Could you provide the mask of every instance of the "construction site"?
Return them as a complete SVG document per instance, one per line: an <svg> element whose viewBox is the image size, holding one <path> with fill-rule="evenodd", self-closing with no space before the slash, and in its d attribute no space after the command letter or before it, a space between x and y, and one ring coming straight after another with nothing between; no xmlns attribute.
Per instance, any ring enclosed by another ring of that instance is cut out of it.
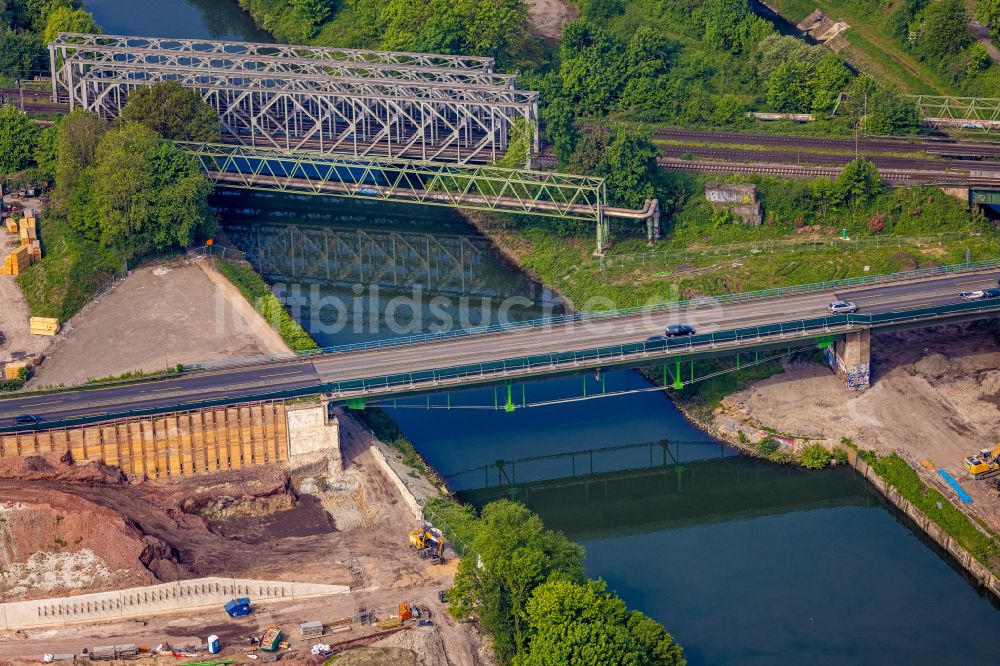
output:
<svg viewBox="0 0 1000 666"><path fill-rule="evenodd" d="M475 626L451 620L443 592L451 586L457 559L440 532L422 521L421 498L438 491L350 415L314 400L256 402L2 437L0 452L0 664L79 663L118 660L140 663L269 663L320 664L337 654L341 663L490 664ZM0 280L3 288L2 358L8 378L33 374L33 387L114 374L161 370L165 361L185 360L193 339L204 356L288 351L283 342L233 287L203 263L184 258L137 270L68 322L30 320L9 270ZM152 340L120 355L97 354L117 316L124 328L137 319L151 330L134 330L128 338ZM4 250L4 266L16 269L41 224L24 213ZM186 311L157 319L177 290L183 291ZM219 311L224 313L222 330L210 325ZM136 311L148 311L150 318L134 318Z"/></svg>

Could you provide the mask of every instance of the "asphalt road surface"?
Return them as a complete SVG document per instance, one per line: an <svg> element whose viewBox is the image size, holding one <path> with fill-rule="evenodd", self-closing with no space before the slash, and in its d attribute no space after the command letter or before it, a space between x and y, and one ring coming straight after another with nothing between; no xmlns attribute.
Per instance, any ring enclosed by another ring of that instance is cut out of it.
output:
<svg viewBox="0 0 1000 666"><path fill-rule="evenodd" d="M73 419L97 420L141 409L168 411L211 400L234 402L263 398L280 391L295 389L317 392L324 383L435 369L541 354L582 350L640 341L663 332L667 324L688 324L701 333L814 318L827 314L828 303L839 298L856 302L863 314L877 314L960 302L959 292L996 287L1000 271L948 275L909 282L894 282L840 292L827 291L795 296L729 304L715 304L593 321L576 321L498 333L325 355L320 357L223 370L195 372L176 378L94 389L0 399L0 429L12 430L15 415L32 414L41 418L43 423Z"/></svg>

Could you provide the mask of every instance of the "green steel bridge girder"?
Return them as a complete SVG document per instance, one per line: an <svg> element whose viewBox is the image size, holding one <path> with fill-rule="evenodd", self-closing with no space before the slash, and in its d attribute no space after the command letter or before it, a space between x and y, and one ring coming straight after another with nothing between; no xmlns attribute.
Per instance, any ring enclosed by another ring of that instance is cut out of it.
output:
<svg viewBox="0 0 1000 666"><path fill-rule="evenodd" d="M286 151L270 148L222 144L174 142L193 157L201 169L216 186L316 195L330 195L365 199L461 208L491 212L533 215L590 222L596 227L597 254L603 253L610 241L609 218L645 221L650 239L658 233L659 207L655 199L648 200L642 210L608 207L605 180L599 177L500 167L354 157L306 151Z"/></svg>

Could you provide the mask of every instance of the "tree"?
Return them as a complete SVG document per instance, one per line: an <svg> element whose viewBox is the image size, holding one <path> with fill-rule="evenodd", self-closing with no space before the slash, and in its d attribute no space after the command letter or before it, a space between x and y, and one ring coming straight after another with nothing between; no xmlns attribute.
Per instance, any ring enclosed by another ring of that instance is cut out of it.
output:
<svg viewBox="0 0 1000 666"><path fill-rule="evenodd" d="M822 445L818 443L811 443L804 447L800 455L799 461L802 466L809 469L822 469L828 465L831 457L831 452Z"/></svg>
<svg viewBox="0 0 1000 666"><path fill-rule="evenodd" d="M569 160L569 170L574 173L592 175L597 175L605 158L605 153L613 138L612 130L605 126L587 127L577 140L575 149Z"/></svg>
<svg viewBox="0 0 1000 666"><path fill-rule="evenodd" d="M291 6L302 22L311 26L311 34L306 36L312 36L315 32L315 28L321 24L329 15L332 9L330 0L288 0Z"/></svg>
<svg viewBox="0 0 1000 666"><path fill-rule="evenodd" d="M870 201L881 193L884 188L880 173L873 163L863 158L857 158L846 165L833 184L833 191L834 199L839 202L845 202L850 201L855 208Z"/></svg>
<svg viewBox="0 0 1000 666"><path fill-rule="evenodd" d="M868 114L864 126L867 131L878 134L891 134L912 133L918 130L920 123L920 117L915 102L905 98L886 88L880 86L868 97Z"/></svg>
<svg viewBox="0 0 1000 666"><path fill-rule="evenodd" d="M704 38L707 43L716 48L736 53L745 53L751 50L766 37L774 32L770 24L755 15L743 0L709 0L701 6L699 11L704 29Z"/></svg>
<svg viewBox="0 0 1000 666"><path fill-rule="evenodd" d="M988 27L994 39L1000 39L1000 0L978 0L976 7L975 16L978 21Z"/></svg>
<svg viewBox="0 0 1000 666"><path fill-rule="evenodd" d="M218 115L214 109L202 100L197 91L183 87L175 81L164 81L131 91L121 114L121 120L126 123L140 123L169 140L205 141L211 142L220 140L220 123Z"/></svg>
<svg viewBox="0 0 1000 666"><path fill-rule="evenodd" d="M465 39L467 50L477 54L491 56L503 62L517 45L521 43L528 32L528 14L523 0L477 0L472 3L473 7L468 13L467 28Z"/></svg>
<svg viewBox="0 0 1000 666"><path fill-rule="evenodd" d="M657 158L658 152L649 134L630 129L620 128L615 132L614 138L608 146L598 172L605 177L608 193L608 200L611 205L641 209L646 199L653 198L655 177L658 170Z"/></svg>
<svg viewBox="0 0 1000 666"><path fill-rule="evenodd" d="M627 76L628 62L626 45L614 35L595 25L579 20L566 25L560 50L562 62L560 70L563 94L578 115L605 114L614 107Z"/></svg>
<svg viewBox="0 0 1000 666"><path fill-rule="evenodd" d="M44 48L38 35L29 32L19 33L7 29L0 31L0 79L16 80L30 78L33 72L42 70L42 62L45 58Z"/></svg>
<svg viewBox="0 0 1000 666"><path fill-rule="evenodd" d="M512 663L516 666L553 666L565 664L594 664L680 666L686 663L682 651L661 626L640 613L629 613L621 599L607 592L604 582L591 580L582 584L564 579L545 583L536 588L527 607L527 621L532 633L529 649L516 657Z"/></svg>
<svg viewBox="0 0 1000 666"><path fill-rule="evenodd" d="M463 557L456 574L450 613L462 619L475 610L484 630L492 636L494 652L502 662L508 661L517 653L525 649L529 636L526 606L535 588L549 580L583 581L583 549L560 534L545 529L540 519L523 505L506 500L489 503L483 510L476 534L471 545L479 557Z"/></svg>
<svg viewBox="0 0 1000 666"><path fill-rule="evenodd" d="M92 14L82 9L73 9L66 7L58 7L49 12L43 36L43 41L48 43L54 40L60 32L77 33L100 33L101 31Z"/></svg>
<svg viewBox="0 0 1000 666"><path fill-rule="evenodd" d="M812 75L810 83L813 93L813 98L811 102L812 112L823 113L832 111L838 97L844 90L851 78L851 74L839 57L834 54L829 54L820 61Z"/></svg>
<svg viewBox="0 0 1000 666"><path fill-rule="evenodd" d="M97 145L107 128L106 122L96 114L80 109L75 109L60 122L56 139L55 190L55 202L58 209L64 212L81 173L87 168L94 165Z"/></svg>
<svg viewBox="0 0 1000 666"><path fill-rule="evenodd" d="M776 111L790 113L802 113L810 110L814 96L812 87L810 83L811 73L808 63L793 61L781 64L773 72L768 82L768 104Z"/></svg>
<svg viewBox="0 0 1000 666"><path fill-rule="evenodd" d="M574 117L571 105L559 96L541 110L541 117L545 124L545 130L547 138L552 143L559 165L568 163L575 149L578 136L578 133L574 125Z"/></svg>
<svg viewBox="0 0 1000 666"><path fill-rule="evenodd" d="M6 175L16 173L28 168L31 164L39 130L28 118L25 114L12 105L4 105L0 110L0 174Z"/></svg>
<svg viewBox="0 0 1000 666"><path fill-rule="evenodd" d="M128 123L123 126L105 133L97 147L93 186L93 198L99 213L100 238L102 245L115 248L126 260L153 252L191 245L197 232L208 233L214 230L215 220L206 202L212 186L200 173L194 160L149 129L137 123Z"/></svg>
<svg viewBox="0 0 1000 666"><path fill-rule="evenodd" d="M930 3L919 12L910 27L910 41L912 50L922 59L938 63L944 63L963 50L971 41L968 31L969 18L962 0L937 0Z"/></svg>
<svg viewBox="0 0 1000 666"><path fill-rule="evenodd" d="M37 166L39 178L49 183L54 183L57 161L57 144L62 118L59 118L54 124L42 130L38 135L34 151L34 160Z"/></svg>

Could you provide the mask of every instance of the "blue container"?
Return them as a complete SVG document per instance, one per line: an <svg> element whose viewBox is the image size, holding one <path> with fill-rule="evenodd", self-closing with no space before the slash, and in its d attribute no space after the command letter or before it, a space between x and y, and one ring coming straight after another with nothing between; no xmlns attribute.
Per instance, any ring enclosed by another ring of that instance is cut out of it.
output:
<svg viewBox="0 0 1000 666"><path fill-rule="evenodd" d="M224 607L230 617L236 617L249 615L251 611L249 598L239 598L227 602Z"/></svg>
<svg viewBox="0 0 1000 666"><path fill-rule="evenodd" d="M218 654L221 649L221 645L219 637L216 635L210 635L207 640L207 649L210 654Z"/></svg>

